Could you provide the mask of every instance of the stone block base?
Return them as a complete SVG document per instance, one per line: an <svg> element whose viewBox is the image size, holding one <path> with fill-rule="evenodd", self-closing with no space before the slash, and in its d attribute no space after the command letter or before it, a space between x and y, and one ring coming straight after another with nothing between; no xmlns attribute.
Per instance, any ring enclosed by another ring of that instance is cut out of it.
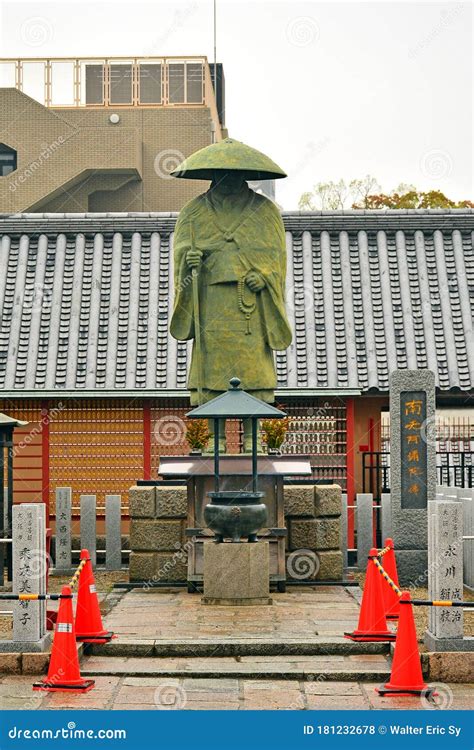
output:
<svg viewBox="0 0 474 750"><path fill-rule="evenodd" d="M343 577L343 567L342 552L338 551L322 551L318 554L320 565L316 579L321 580L340 581Z"/></svg>
<svg viewBox="0 0 474 750"><path fill-rule="evenodd" d="M39 641L29 642L22 642L10 640L0 640L0 653L18 653L29 652L36 653L48 651L51 645L52 640L52 636L51 632L47 632Z"/></svg>
<svg viewBox="0 0 474 750"><path fill-rule="evenodd" d="M201 604L206 605L231 606L246 606L269 605L273 603L272 597L264 597L244 599L226 598L219 598L201 597Z"/></svg>
<svg viewBox="0 0 474 750"><path fill-rule="evenodd" d="M424 655L428 661L428 679L433 681L453 683L468 683L472 682L472 676L474 672L474 653L465 651L463 652L447 652L429 653Z"/></svg>
<svg viewBox="0 0 474 750"><path fill-rule="evenodd" d="M440 638L433 634L429 630L425 631L424 641L428 651L439 652L474 652L474 637L454 638Z"/></svg>
<svg viewBox="0 0 474 750"><path fill-rule="evenodd" d="M259 603L271 603L269 596L269 550L268 543L263 541L255 543L225 543L205 542L204 547L204 603L224 603L236 605L251 600L260 600Z"/></svg>

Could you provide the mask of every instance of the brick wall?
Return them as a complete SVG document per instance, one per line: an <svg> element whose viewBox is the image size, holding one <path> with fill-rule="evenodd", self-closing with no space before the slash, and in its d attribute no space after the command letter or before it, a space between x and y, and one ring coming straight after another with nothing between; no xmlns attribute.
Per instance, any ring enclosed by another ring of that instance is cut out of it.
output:
<svg viewBox="0 0 474 750"><path fill-rule="evenodd" d="M170 178L168 172L186 156L211 143L211 109L204 105L167 108L116 108L121 121L114 125L109 122L109 115L116 111L112 106L97 109L77 108L48 109L16 89L0 89L0 129L4 134L3 141L17 152L17 169L2 180L0 187L0 212L34 211L49 212L75 212L178 211L190 199L207 189L208 182Z"/></svg>

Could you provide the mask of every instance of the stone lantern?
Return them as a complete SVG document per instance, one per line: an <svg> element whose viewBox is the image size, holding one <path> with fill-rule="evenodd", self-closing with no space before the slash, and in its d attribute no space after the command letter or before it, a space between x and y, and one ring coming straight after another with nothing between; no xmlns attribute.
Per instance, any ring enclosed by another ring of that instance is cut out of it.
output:
<svg viewBox="0 0 474 750"><path fill-rule="evenodd" d="M214 423L214 491L207 494L210 499L204 510L204 517L208 526L215 534L217 542L222 542L228 538L238 544L243 536L250 542L257 542L257 532L267 524L267 508L263 501L264 493L258 490L257 437L259 419L279 419L287 416L284 412L252 396L240 388L240 380L235 377L230 380L230 387L228 391L203 405L196 408L187 414L187 418L212 419ZM220 486L219 453L219 421L229 419L250 419L252 426L252 484L251 491L246 487L230 491L221 491Z"/></svg>
<svg viewBox="0 0 474 750"><path fill-rule="evenodd" d="M202 604L231 605L248 605L271 604L272 600L269 594L269 544L263 540L258 544L240 544L242 537L247 537L248 542L257 542L257 532L267 524L267 508L264 502L264 493L258 491L257 431L259 418L282 418L286 416L283 412L252 396L240 388L240 380L232 377L229 390L187 414L188 418L200 418L214 420L214 490L206 493L210 500L204 508L204 518L207 525L215 534L215 538L204 543L203 577L204 591ZM252 433L251 470L251 487L238 487L240 477L236 476L237 489L221 491L219 456L219 421L229 418L251 420Z"/></svg>

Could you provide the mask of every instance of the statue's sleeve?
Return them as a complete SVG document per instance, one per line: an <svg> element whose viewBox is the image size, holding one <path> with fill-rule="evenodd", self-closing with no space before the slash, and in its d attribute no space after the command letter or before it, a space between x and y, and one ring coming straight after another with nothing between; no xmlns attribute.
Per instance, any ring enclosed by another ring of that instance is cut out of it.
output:
<svg viewBox="0 0 474 750"><path fill-rule="evenodd" d="M273 252L276 256L271 273L264 274L267 285L262 292L262 303L267 340L270 347L274 350L281 351L286 349L291 344L292 334L286 314L285 299L287 266L285 232L283 222L279 210L272 203L270 207L271 219L269 223L272 227L274 237Z"/></svg>
<svg viewBox="0 0 474 750"><path fill-rule="evenodd" d="M173 253L174 259L174 301L173 312L170 327L170 332L173 337L179 340L186 340L194 338L192 291L191 274L186 262L186 254L191 246L191 220L192 212L185 207L181 212L177 221L173 241L174 249Z"/></svg>

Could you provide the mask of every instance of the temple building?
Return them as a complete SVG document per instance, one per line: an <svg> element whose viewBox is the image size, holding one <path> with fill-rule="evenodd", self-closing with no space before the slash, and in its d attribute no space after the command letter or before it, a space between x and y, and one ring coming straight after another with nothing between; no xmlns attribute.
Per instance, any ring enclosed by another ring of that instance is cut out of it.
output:
<svg viewBox="0 0 474 750"><path fill-rule="evenodd" d="M187 453L184 416L190 405L186 385L191 342L177 342L168 334L173 294L173 234L176 212L104 214L20 214L0 217L0 411L31 422L16 433L15 464L15 501L45 501L53 519L55 488L71 485L76 512L81 493L96 493L100 509L107 493L120 493L126 503L128 489L137 479L158 477L160 456ZM277 400L292 417L283 451L289 454L308 454L317 481L341 484L352 505L356 491L380 491L380 482L389 484L389 471L382 471L387 452L386 433L390 372L396 369L429 368L435 372L441 429L438 436L440 454L464 454L462 467L472 482L474 359L472 312L474 296L473 210L283 212L287 241L287 308L294 339L288 350L276 353ZM242 439L240 424L228 424L229 449L238 453Z"/></svg>

